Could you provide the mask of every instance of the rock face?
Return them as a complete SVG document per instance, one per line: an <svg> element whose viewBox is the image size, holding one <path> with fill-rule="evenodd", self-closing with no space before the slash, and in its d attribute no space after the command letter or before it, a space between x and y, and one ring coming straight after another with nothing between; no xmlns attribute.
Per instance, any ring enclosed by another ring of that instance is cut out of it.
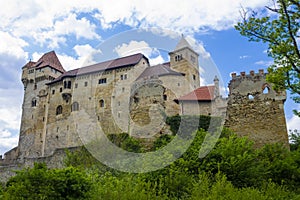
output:
<svg viewBox="0 0 300 200"><path fill-rule="evenodd" d="M251 70L250 75L243 72L238 76L234 73L232 75L232 79L229 84L229 97L226 120L226 126L231 129L239 135L245 136L254 141L257 147L264 145L262 144L280 142L287 146L288 146L288 138L284 110L284 103L286 99L286 91L275 91L272 87L272 85L266 82L266 75L263 70L259 70L258 74Z"/></svg>

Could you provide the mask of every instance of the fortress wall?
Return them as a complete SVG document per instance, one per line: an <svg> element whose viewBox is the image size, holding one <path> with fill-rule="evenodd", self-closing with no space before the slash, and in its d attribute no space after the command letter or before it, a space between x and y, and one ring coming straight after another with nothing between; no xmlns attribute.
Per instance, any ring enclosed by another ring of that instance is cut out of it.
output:
<svg viewBox="0 0 300 200"><path fill-rule="evenodd" d="M234 131L239 135L246 136L254 141L256 146L261 146L267 143L281 142L288 147L288 138L285 117L283 108L286 97L285 91L278 92L272 89L272 85L266 82L266 75L261 69L258 73L250 72L250 75L243 72L238 76L234 73L232 75L232 79L229 84L229 89L230 91L228 104L226 121L225 125Z"/></svg>

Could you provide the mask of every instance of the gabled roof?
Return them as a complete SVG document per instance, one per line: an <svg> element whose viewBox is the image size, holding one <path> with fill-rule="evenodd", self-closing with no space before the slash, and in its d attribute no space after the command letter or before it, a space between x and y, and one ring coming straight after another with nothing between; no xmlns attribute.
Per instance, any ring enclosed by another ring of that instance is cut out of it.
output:
<svg viewBox="0 0 300 200"><path fill-rule="evenodd" d="M57 70L63 73L65 72L65 70L61 64L55 52L53 51L49 51L51 52L46 53L36 62L29 61L23 68L27 67L28 69L32 68L39 69L45 67L52 67L52 68Z"/></svg>
<svg viewBox="0 0 300 200"><path fill-rule="evenodd" d="M183 34L180 40L173 51L168 54L170 54L181 50L187 48L193 52L198 55L198 54L192 47L189 43L184 37Z"/></svg>
<svg viewBox="0 0 300 200"><path fill-rule="evenodd" d="M146 58L143 54L140 53L136 54L111 60L99 63L84 67L68 71L63 74L49 83L49 84L57 82L61 80L66 77L75 77L75 76L87 74L99 72L113 69L125 67L129 66L133 66L139 63L142 58L145 58L149 64L147 57Z"/></svg>
<svg viewBox="0 0 300 200"><path fill-rule="evenodd" d="M178 99L180 101L210 101L214 100L214 96L215 86L202 86L187 94L183 96Z"/></svg>
<svg viewBox="0 0 300 200"><path fill-rule="evenodd" d="M171 75L177 76L181 76L184 75L184 74L174 71L168 66L170 66L169 63L163 63L165 64L160 64L153 66L147 67L142 73L136 80L142 79L143 78L148 77L159 76L157 77Z"/></svg>
<svg viewBox="0 0 300 200"><path fill-rule="evenodd" d="M176 46L174 50L175 51L188 47L187 48L193 49L184 37L183 34L180 40Z"/></svg>

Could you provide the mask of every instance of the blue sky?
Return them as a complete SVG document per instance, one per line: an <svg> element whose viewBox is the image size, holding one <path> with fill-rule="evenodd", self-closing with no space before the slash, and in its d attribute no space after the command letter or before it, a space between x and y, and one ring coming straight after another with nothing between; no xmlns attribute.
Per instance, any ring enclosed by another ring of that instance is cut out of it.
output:
<svg viewBox="0 0 300 200"><path fill-rule="evenodd" d="M138 0L108 1L100 0L96 1L82 0L67 1L53 0L49 1L29 0L13 0L8 2L1 0L0 5L0 141L0 155L17 145L20 123L21 109L23 97L23 87L20 79L22 66L30 60L37 61L42 54L52 50L55 50L63 66L68 70L81 67L86 64L103 61L137 52L141 52L150 58L152 64L168 61L168 52L175 48L182 33L200 55L201 73L201 84L211 84L213 77L217 74L222 79L226 89L230 77L230 73L262 69L266 70L272 59L267 57L266 52L267 46L263 44L250 42L239 34L233 27L240 18L239 11L242 5L245 9L256 9L259 13L265 5L269 5L272 1L266 0L226 0L220 1L216 0L164 1L159 0L145 1ZM291 109L300 109L299 105L293 103L288 96L285 106L287 123L290 129L300 129L300 120L292 115Z"/></svg>

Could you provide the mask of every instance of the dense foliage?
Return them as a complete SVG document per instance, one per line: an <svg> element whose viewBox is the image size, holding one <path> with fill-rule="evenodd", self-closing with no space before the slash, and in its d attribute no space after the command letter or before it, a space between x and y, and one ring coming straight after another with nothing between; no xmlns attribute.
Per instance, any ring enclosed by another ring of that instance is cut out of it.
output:
<svg viewBox="0 0 300 200"><path fill-rule="evenodd" d="M89 192L92 188L92 181L84 172L77 169L73 167L69 167L62 169L47 169L46 164L36 163L32 169L27 168L23 170L17 172L16 176L12 177L6 184L5 192L2 197L2 199L33 199L31 200L40 199L54 199L59 200L70 199L85 199L89 197Z"/></svg>
<svg viewBox="0 0 300 200"><path fill-rule="evenodd" d="M205 157L201 159L198 157L199 149L207 132L198 130L191 146L176 162L160 170L141 174L125 173L108 168L93 158L85 148L67 154L66 169L47 169L44 165L38 164L32 169L25 169L17 173L16 177L12 177L0 193L1 199L78 199L82 198L95 199L191 199L300 199L300 154L299 147L291 151L279 144L267 145L260 149L253 148L253 143L246 138L238 137L228 130L224 130L214 149ZM154 149L158 149L170 142L174 136L164 136L155 141ZM123 135L122 139L130 137Z"/></svg>

